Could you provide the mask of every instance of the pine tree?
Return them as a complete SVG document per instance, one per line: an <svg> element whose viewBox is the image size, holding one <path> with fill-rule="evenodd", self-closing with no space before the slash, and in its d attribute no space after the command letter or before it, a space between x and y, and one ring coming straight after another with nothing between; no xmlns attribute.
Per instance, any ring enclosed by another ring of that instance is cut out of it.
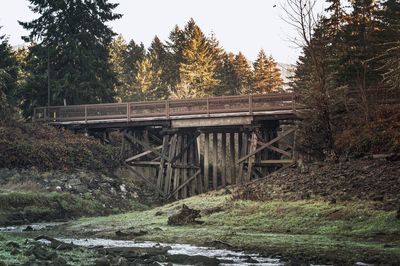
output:
<svg viewBox="0 0 400 266"><path fill-rule="evenodd" d="M154 51L147 56L140 62L138 62L138 72L135 78L135 82L133 86L134 90L131 98L136 101L153 100L165 99L168 98L168 91L167 87L163 83L161 78L162 76L162 72L161 68L157 64L158 60L157 55Z"/></svg>
<svg viewBox="0 0 400 266"><path fill-rule="evenodd" d="M240 93L237 75L235 69L235 55L232 53L225 53L225 51L218 62L216 73L216 77L220 80L220 84L219 84L214 91L214 95L218 96L225 95L239 95Z"/></svg>
<svg viewBox="0 0 400 266"><path fill-rule="evenodd" d="M183 51L185 44L185 36L184 31L177 26L170 32L169 39L167 42L166 47L169 55L171 59L168 69L167 75L168 85L171 88L175 88L177 84L178 84L180 80L179 67L183 60Z"/></svg>
<svg viewBox="0 0 400 266"><path fill-rule="evenodd" d="M254 71L253 88L252 93L255 94L277 92L282 88L283 82L279 68L278 69L277 64L271 56L268 59L264 51L261 49L256 60L254 64Z"/></svg>
<svg viewBox="0 0 400 266"><path fill-rule="evenodd" d="M400 91L400 2L396 0L388 0L382 3L382 8L376 12L376 14L380 22L380 31L376 34L379 41L378 46L381 50L381 51L377 58L382 65L380 69L383 73L383 82L393 91Z"/></svg>
<svg viewBox="0 0 400 266"><path fill-rule="evenodd" d="M15 54L12 50L7 39L4 35L0 37L0 120L10 117L11 111L10 109L16 104L17 85L18 71L18 63Z"/></svg>
<svg viewBox="0 0 400 266"><path fill-rule="evenodd" d="M246 58L240 51L239 53L235 58L234 64L235 72L237 77L238 85L238 91L242 94L248 94L252 93L253 75L253 73L251 67Z"/></svg>
<svg viewBox="0 0 400 266"><path fill-rule="evenodd" d="M174 83L174 79L172 78L171 77L173 72L172 68L173 64L173 59L172 55L168 52L167 47L166 45L162 43L160 39L156 36L155 36L148 50L149 54L151 54L153 59L153 67L162 70L161 80L164 85L168 87L168 84Z"/></svg>
<svg viewBox="0 0 400 266"><path fill-rule="evenodd" d="M179 68L180 76L180 82L189 87L195 97L201 97L209 95L212 95L213 89L219 84L219 80L215 78L215 71L217 66L217 62L213 54L212 48L209 42L205 37L203 33L197 25L192 27L190 22L185 30L186 36L192 38L187 41L182 53L183 58ZM179 95L178 91L175 95ZM176 88L177 91L180 88Z"/></svg>
<svg viewBox="0 0 400 266"><path fill-rule="evenodd" d="M113 40L109 48L109 60L113 71L116 75L116 82L114 88L116 96L116 101L120 102L124 101L128 92L129 88L129 84L127 84L127 71L125 65L125 61L127 56L127 52L128 46L122 35L120 35Z"/></svg>
<svg viewBox="0 0 400 266"><path fill-rule="evenodd" d="M115 33L105 24L122 16L112 12L119 5L110 3L106 0L98 1L86 1L82 0L70 1L52 1L30 0L32 12L39 14L39 18L29 22L18 22L31 33L23 39L28 42L36 42L30 51L30 57L29 64L38 63L37 68L34 64L29 67L32 75L47 76L47 68L43 68L43 62L50 61L50 72L52 100L51 104L61 105L65 99L68 104L107 102L113 101L115 77L108 60L108 48ZM33 82L32 86L27 84L26 89L30 91L33 85L38 90L31 96L43 103L42 96L47 94L47 84L46 79L38 78L34 80L28 79L27 82ZM40 58L40 62L36 62L35 57Z"/></svg>

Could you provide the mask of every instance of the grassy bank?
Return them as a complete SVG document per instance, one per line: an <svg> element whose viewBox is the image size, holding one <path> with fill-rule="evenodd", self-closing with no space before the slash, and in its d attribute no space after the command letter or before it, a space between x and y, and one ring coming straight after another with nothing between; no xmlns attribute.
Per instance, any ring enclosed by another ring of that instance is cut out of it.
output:
<svg viewBox="0 0 400 266"><path fill-rule="evenodd" d="M147 231L147 234L139 237L130 237L139 240L150 240L166 242L192 243L200 245L210 245L214 240L218 240L238 248L253 250L290 257L296 256L309 260L339 261L349 263L358 261L391 263L400 262L400 221L395 218L396 213L392 211L375 210L370 202L353 202L334 204L316 200L284 201L277 200L265 202L245 201L232 201L230 195L219 195L201 195L150 210L103 217L83 219L73 222L66 228L68 234L85 236L98 237L116 237L115 233L118 229L126 233L129 240L129 231L141 229ZM201 210L203 224L180 226L167 226L167 217L177 211L182 204Z"/></svg>
<svg viewBox="0 0 400 266"><path fill-rule="evenodd" d="M103 215L121 212L119 208L111 209L104 206L102 202L89 195L86 198L81 196L68 193L48 192L11 192L7 193L0 193L0 225L7 225L24 224L36 222L50 221L71 219L84 216ZM129 209L141 210L146 207L133 200L132 201ZM103 200L107 201L111 199L106 198Z"/></svg>
<svg viewBox="0 0 400 266"><path fill-rule="evenodd" d="M48 256L49 258L46 265L94 265L96 259L97 253L92 250L84 248L75 248L71 250L59 250L55 251L45 246L39 245L36 241L3 233L2 235L0 232L0 265L44 265L43 262L37 261L34 254L40 254L43 256Z"/></svg>

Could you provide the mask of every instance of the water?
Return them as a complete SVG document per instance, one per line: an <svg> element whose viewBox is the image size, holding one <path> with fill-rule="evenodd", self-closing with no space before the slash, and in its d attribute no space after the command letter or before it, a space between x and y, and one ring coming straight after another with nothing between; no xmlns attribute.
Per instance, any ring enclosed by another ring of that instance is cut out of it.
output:
<svg viewBox="0 0 400 266"><path fill-rule="evenodd" d="M0 227L0 232L18 232L16 233L27 231L25 230L29 225L33 230L31 231L44 231L49 230L54 227L58 225L64 224L65 223L55 222L53 223L43 223L24 225L10 226L4 227Z"/></svg>
<svg viewBox="0 0 400 266"><path fill-rule="evenodd" d="M222 263L219 265L252 265L275 266L285 265L280 259L263 256L257 253L249 253L242 251L237 251L226 249L219 249L207 247L203 247L186 244L177 244L159 243L148 241L140 242L120 240L102 239L101 238L85 239L57 238L57 240L67 243L72 243L79 246L91 247L102 246L106 248L117 247L149 248L154 247L164 247L168 246L172 248L167 252L172 255L179 254L193 256L204 256L212 258L216 258L222 261L227 261L226 263ZM250 258L253 262L247 262Z"/></svg>

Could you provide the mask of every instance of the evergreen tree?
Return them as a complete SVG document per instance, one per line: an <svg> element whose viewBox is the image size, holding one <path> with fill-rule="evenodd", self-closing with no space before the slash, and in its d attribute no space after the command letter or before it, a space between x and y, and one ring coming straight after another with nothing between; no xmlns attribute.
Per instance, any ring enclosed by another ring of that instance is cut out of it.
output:
<svg viewBox="0 0 400 266"><path fill-rule="evenodd" d="M153 68L162 70L161 79L162 83L166 86L169 84L173 83L174 78L171 78L171 72L173 72L173 70L171 70L171 66L173 66L173 58L169 52L168 51L166 45L162 43L160 39L156 36L155 36L148 50L149 54L152 54Z"/></svg>
<svg viewBox="0 0 400 266"><path fill-rule="evenodd" d="M279 68L278 69L277 64L272 57L267 58L264 51L261 49L256 60L254 64L254 73L253 88L252 93L258 94L263 93L278 92L282 88L283 82Z"/></svg>
<svg viewBox="0 0 400 266"><path fill-rule="evenodd" d="M185 36L184 31L177 26L170 32L169 39L166 45L167 51L171 60L170 60L168 69L166 73L168 82L168 86L171 88L175 88L177 84L178 84L180 80L179 67L183 60L183 49L185 45Z"/></svg>
<svg viewBox="0 0 400 266"><path fill-rule="evenodd" d="M400 2L397 0L387 0L382 3L382 8L376 12L376 14L380 22L380 31L376 34L379 41L378 47L381 51L377 58L382 65L380 69L383 73L383 82L393 91L400 91Z"/></svg>
<svg viewBox="0 0 400 266"><path fill-rule="evenodd" d="M18 63L15 54L12 50L7 39L4 35L0 37L0 120L10 117L10 108L16 104L17 83L18 73Z"/></svg>
<svg viewBox="0 0 400 266"><path fill-rule="evenodd" d="M163 84L161 79L162 75L162 71L160 67L156 65L158 61L157 55L154 51L147 56L140 62L138 62L138 72L135 78L134 89L133 93L131 98L136 101L153 100L166 99L168 96L168 91L167 87Z"/></svg>
<svg viewBox="0 0 400 266"><path fill-rule="evenodd" d="M116 96L116 101L120 102L124 101L128 93L129 87L127 76L128 75L126 67L125 62L127 55L128 46L121 34L113 40L109 48L109 59L112 69L116 76L116 82L114 88Z"/></svg>
<svg viewBox="0 0 400 266"><path fill-rule="evenodd" d="M220 83L214 91L214 95L218 96L225 95L239 95L240 93L238 79L235 69L235 55L232 53L226 53L224 52L221 57L221 58L218 62L216 73L216 77L220 80Z"/></svg>
<svg viewBox="0 0 400 266"><path fill-rule="evenodd" d="M212 47L200 29L197 25L192 26L190 21L185 30L185 35L189 38L186 43L182 52L182 62L179 67L180 77L180 82L186 86L189 86L191 92L194 97L201 97L209 95L212 95L214 87L219 84L219 80L215 76L215 71L217 66L217 62L213 54ZM174 94L179 96L179 91ZM180 88L176 88L177 91Z"/></svg>
<svg viewBox="0 0 400 266"><path fill-rule="evenodd" d="M246 58L240 51L239 54L235 56L234 67L237 78L238 86L238 91L242 94L248 94L253 93L251 89L253 85L253 73L251 67Z"/></svg>
<svg viewBox="0 0 400 266"><path fill-rule="evenodd" d="M42 97L47 94L47 83L43 76L47 76L47 67L43 68L43 63L49 61L52 99L51 104L56 105L62 104L64 100L69 104L108 102L113 101L115 77L108 60L108 48L115 33L105 24L122 16L112 12L119 5L110 3L106 0L96 1L77 0L73 1L52 1L30 0L32 12L41 15L36 19L30 22L19 22L25 29L30 31L30 35L23 38L26 42L37 42L30 48L29 64L38 64L27 66L32 72L25 87L29 92L34 86L35 90L31 96L41 104L43 103ZM41 62L36 62L38 57Z"/></svg>

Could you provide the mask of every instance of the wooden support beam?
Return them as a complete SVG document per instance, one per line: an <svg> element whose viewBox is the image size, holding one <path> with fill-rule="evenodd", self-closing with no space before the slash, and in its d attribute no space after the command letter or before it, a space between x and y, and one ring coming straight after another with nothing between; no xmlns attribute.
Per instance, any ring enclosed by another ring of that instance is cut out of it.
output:
<svg viewBox="0 0 400 266"><path fill-rule="evenodd" d="M168 199L172 197L181 189L194 179L201 173L201 170L197 170L199 171L196 171L194 175L193 175L189 178L177 188L167 197Z"/></svg>
<svg viewBox="0 0 400 266"><path fill-rule="evenodd" d="M238 160L238 163L242 162L260 151L261 151L270 146L274 143L278 141L286 136L291 133L294 132L294 129L290 129L282 133L283 134L275 138L267 143L263 145L259 148L243 157Z"/></svg>
<svg viewBox="0 0 400 266"><path fill-rule="evenodd" d="M242 143L240 153L239 157L240 156L245 156L247 153L248 140L248 136L247 132L243 132L242 135ZM238 161L239 165L238 181L239 183L243 183L244 181L244 168L243 159L242 161Z"/></svg>
<svg viewBox="0 0 400 266"><path fill-rule="evenodd" d="M199 138L198 141L193 144L193 164L200 168L201 163L200 162L200 155L199 142ZM197 176L193 182L192 188L195 187L197 188L193 191L196 192L196 190L198 194L203 193L203 187L204 189L203 180L201 176L202 175L197 175Z"/></svg>
<svg viewBox="0 0 400 266"><path fill-rule="evenodd" d="M191 147L188 152L188 159L190 164L196 164L197 157L196 156L197 150L197 146L196 148L197 141L196 141L191 144ZM198 179L202 180L201 179L201 176L199 176L194 179L188 184L189 188L190 196L192 196L196 194L196 190L198 185ZM196 169L191 169L189 172L189 176L192 176L196 171ZM200 164L198 164L200 170ZM202 186L201 181L200 184L200 186Z"/></svg>
<svg viewBox="0 0 400 266"><path fill-rule="evenodd" d="M171 162L172 163L173 163L183 155L183 153L189 149L191 144L196 141L199 134L200 133L196 133L196 135L189 140L191 141L187 142L187 143L181 151L177 154L170 160Z"/></svg>
<svg viewBox="0 0 400 266"><path fill-rule="evenodd" d="M269 145L265 148L271 150L284 155L288 157L291 157L292 155L292 153L286 151L271 145ZM261 146L265 145L267 144L263 142L259 142L261 143L257 143Z"/></svg>
<svg viewBox="0 0 400 266"><path fill-rule="evenodd" d="M235 184L236 182L236 172L235 153L235 134L236 133L232 132L230 134L230 172L230 182L231 184Z"/></svg>
<svg viewBox="0 0 400 266"><path fill-rule="evenodd" d="M221 142L222 149L221 152L221 186L224 187L226 186L226 149L226 145L227 145L226 141L226 137L227 133L222 133Z"/></svg>
<svg viewBox="0 0 400 266"><path fill-rule="evenodd" d="M172 164L168 161L167 165L165 181L164 186L164 193L167 195L169 192L171 187L172 175L173 173ZM174 134L171 140L171 142L169 148L169 158L173 157L173 156L175 152L177 140L178 135L176 134ZM163 155L162 159L164 157Z"/></svg>
<svg viewBox="0 0 400 266"><path fill-rule="evenodd" d="M153 151L152 150L148 150L146 151L131 157L125 160L125 162L129 162L140 158L149 154L153 153ZM162 148L164 146L162 145L159 146L154 148L154 149L158 150Z"/></svg>
<svg viewBox="0 0 400 266"><path fill-rule="evenodd" d="M208 191L209 181L209 144L209 133L204 133L204 172L204 192L206 192Z"/></svg>
<svg viewBox="0 0 400 266"><path fill-rule="evenodd" d="M138 138L125 133L124 132L124 137L129 141L134 144L138 144L143 147L147 150L151 150L154 153L161 157L164 157L165 160L169 161L169 158L164 156L164 155L159 152L158 150L153 147L152 147L147 143L138 139Z"/></svg>
<svg viewBox="0 0 400 266"><path fill-rule="evenodd" d="M279 159L275 160L263 160L259 163L262 164L291 164L295 162L291 159L284 159L280 160Z"/></svg>
<svg viewBox="0 0 400 266"><path fill-rule="evenodd" d="M218 133L213 133L213 189L216 190L218 186Z"/></svg>
<svg viewBox="0 0 400 266"><path fill-rule="evenodd" d="M255 159L255 155L249 157L248 162L247 169L247 173L245 177L245 181L247 182L251 180L252 175L253 171L253 166ZM251 154L256 149L257 145L257 136L255 131L254 130L251 134L251 141L249 151Z"/></svg>
<svg viewBox="0 0 400 266"><path fill-rule="evenodd" d="M188 170L186 169L189 169L189 174L191 169L192 168L187 168L185 167L190 167L190 165L188 165L188 150L190 153L191 149L190 151L191 144L188 145L188 137L186 133L183 137L183 149L182 160L182 164L178 166L176 163L174 167L183 169L182 172L182 178L181 176L182 183L186 182L186 181L188 177ZM182 198L186 198L187 196L187 186L184 186L181 191L181 196Z"/></svg>
<svg viewBox="0 0 400 266"><path fill-rule="evenodd" d="M165 193L155 185L152 181L145 177L133 167L128 165L127 164L127 169L132 173L145 181L152 187L162 196L164 197L165 195Z"/></svg>
<svg viewBox="0 0 400 266"><path fill-rule="evenodd" d="M156 167L160 166L160 162L144 161L132 161L128 164L132 165L141 166L158 166Z"/></svg>
<svg viewBox="0 0 400 266"><path fill-rule="evenodd" d="M164 159L168 151L169 139L169 135L164 135L163 138L162 150L161 151L164 156L162 157L160 157L160 166L158 174L157 182L157 186L161 189L162 189L163 182L165 169L164 163L165 165L165 159Z"/></svg>
<svg viewBox="0 0 400 266"><path fill-rule="evenodd" d="M173 190L176 190L179 185L181 176L181 169L173 169L174 173L173 186ZM182 148L183 135L178 135L177 143L176 146L175 155L179 153L181 153L180 152ZM175 194L175 199L178 199L179 194ZM177 159L177 162L180 163L180 159ZM171 164L172 164L171 160L170 163Z"/></svg>

